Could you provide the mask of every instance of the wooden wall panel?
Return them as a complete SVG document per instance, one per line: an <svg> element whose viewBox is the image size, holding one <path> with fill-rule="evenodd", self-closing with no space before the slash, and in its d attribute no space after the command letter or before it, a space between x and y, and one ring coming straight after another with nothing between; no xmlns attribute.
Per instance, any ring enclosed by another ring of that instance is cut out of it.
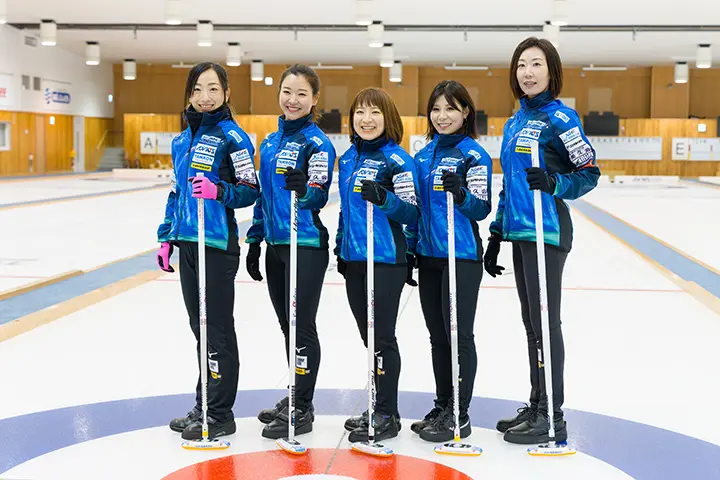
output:
<svg viewBox="0 0 720 480"><path fill-rule="evenodd" d="M110 146L110 133L113 127L114 119L98 118L93 118L87 117L85 120L85 171L96 171L101 160L106 147Z"/></svg>
<svg viewBox="0 0 720 480"><path fill-rule="evenodd" d="M574 97L576 102L576 110L581 117L588 114L592 107L591 102L592 92L604 89L609 89L611 94L611 108L613 112L622 118L646 118L650 116L650 89L652 70L648 68L630 68L626 71L615 72L595 71L583 71L577 68L565 68L563 72L563 88L560 97Z"/></svg>
<svg viewBox="0 0 720 480"><path fill-rule="evenodd" d="M651 103L650 118L667 118L688 119L690 110L690 93L689 84L680 84L674 83L674 66L657 66L652 68L651 99Z"/></svg>
<svg viewBox="0 0 720 480"><path fill-rule="evenodd" d="M250 113L254 115L279 115L282 113L280 109L278 101L279 81L282 74L287 67L284 65L264 65L264 76L273 78L273 84L269 86L263 82L255 81L250 82Z"/></svg>
<svg viewBox="0 0 720 480"><path fill-rule="evenodd" d="M124 143L125 157L131 167L150 168L170 168L171 164L171 160L169 155L140 155L140 133L145 131L150 132L181 132L181 127L180 116L176 114L125 114L123 127L124 133Z"/></svg>
<svg viewBox="0 0 720 480"><path fill-rule="evenodd" d="M21 175L72 171L73 129L73 117L65 115L38 114L22 112L0 112L0 121L9 121L11 125L11 151L0 152L0 175ZM45 127L43 142L37 142L36 124L39 118ZM37 144L44 144L44 168L40 165ZM30 172L29 156L34 156L33 172ZM54 117L55 125L50 125L51 117Z"/></svg>
<svg viewBox="0 0 720 480"><path fill-rule="evenodd" d="M483 110L490 117L509 117L512 113L514 101L509 86L509 76L508 69L494 68L488 71L446 70L444 68L422 67L419 70L418 108L417 115L426 115L428 99L436 85L444 80L454 80L463 84L468 90L475 104L477 110Z"/></svg>
<svg viewBox="0 0 720 480"><path fill-rule="evenodd" d="M67 172L72 171L73 131L73 117L66 115L51 115L45 114L45 136L46 158L46 173L61 172ZM55 117L55 124L51 125L51 117Z"/></svg>
<svg viewBox="0 0 720 480"><path fill-rule="evenodd" d="M29 143L29 140L24 133L19 116L24 114L5 111L0 111L0 122L6 122L10 123L10 150L6 151L0 151L0 175L10 175L28 173L28 154L22 155L23 147L26 151ZM32 140L34 144L34 135Z"/></svg>
<svg viewBox="0 0 720 480"><path fill-rule="evenodd" d="M401 116L405 116L416 117L419 111L418 93L419 87L419 68L414 66L402 66L402 82L396 83L389 81L389 69L383 67L381 75L382 84L381 88L385 90L393 99Z"/></svg>
<svg viewBox="0 0 720 480"><path fill-rule="evenodd" d="M690 88L690 105L689 112L691 116L702 118L713 118L717 119L720 115L720 95L717 94L720 87L720 70L716 69L698 69L694 68L690 70L689 90Z"/></svg>

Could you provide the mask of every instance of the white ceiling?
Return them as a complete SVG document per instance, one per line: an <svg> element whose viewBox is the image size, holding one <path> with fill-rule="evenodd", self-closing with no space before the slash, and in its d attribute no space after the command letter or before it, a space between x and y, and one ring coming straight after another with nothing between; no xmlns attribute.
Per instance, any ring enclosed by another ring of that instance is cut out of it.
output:
<svg viewBox="0 0 720 480"><path fill-rule="evenodd" d="M240 42L245 53L243 60L261 59L268 63L331 63L378 64L379 50L367 47L367 32L298 31L297 36L291 31L215 30L212 48L198 47L196 31L148 30L68 30L59 28L58 47L84 56L86 41L99 41L103 61L120 62L124 58L134 58L140 63L171 63L209 60L224 61L227 41ZM565 65L656 65L681 60L693 61L698 43L713 43L713 63L720 67L720 0L669 0L665 3L646 0L568 0L570 26L585 25L713 25L717 31L677 32L589 32L561 31L559 39L562 58ZM386 31L384 41L394 44L396 58L408 64L437 65L453 63L506 66L517 43L531 34L541 35L541 25L551 17L551 0L454 0L446 5L438 2L424 4L417 0L375 0L374 18L388 25L410 25L475 26L512 25L537 26L538 32L463 32L462 28L448 32ZM186 24L195 24L199 20L211 20L216 24L273 25L333 25L354 26L356 0L183 0ZM8 0L8 22L12 24L38 23L44 18L55 20L59 24L165 24L164 0ZM31 29L28 34L37 34L37 29Z"/></svg>

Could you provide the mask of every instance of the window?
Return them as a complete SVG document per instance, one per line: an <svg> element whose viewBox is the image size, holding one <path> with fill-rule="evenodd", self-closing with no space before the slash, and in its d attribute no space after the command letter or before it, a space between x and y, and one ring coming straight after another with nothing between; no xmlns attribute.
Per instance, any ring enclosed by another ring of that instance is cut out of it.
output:
<svg viewBox="0 0 720 480"><path fill-rule="evenodd" d="M10 122L0 122L0 151L6 151L10 150Z"/></svg>
<svg viewBox="0 0 720 480"><path fill-rule="evenodd" d="M41 91L41 78L39 77L33 77L33 82L34 90L37 91Z"/></svg>

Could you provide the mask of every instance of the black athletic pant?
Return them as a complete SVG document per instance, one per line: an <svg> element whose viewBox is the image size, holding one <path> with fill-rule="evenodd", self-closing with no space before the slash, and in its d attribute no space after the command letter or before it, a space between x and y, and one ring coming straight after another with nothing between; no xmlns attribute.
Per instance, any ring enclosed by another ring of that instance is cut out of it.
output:
<svg viewBox="0 0 720 480"><path fill-rule="evenodd" d="M207 333L208 345L208 414L221 422L233 418L232 410L236 397L239 372L239 359L233 312L234 306L234 283L239 264L239 255L206 246L205 253ZM198 366L200 361L199 290L198 244L181 242L179 249L180 253L179 272L184 300L190 320L190 325L197 341ZM202 403L201 382L199 376L196 388L196 406L201 409Z"/></svg>
<svg viewBox="0 0 720 480"><path fill-rule="evenodd" d="M436 406L446 408L453 397L452 359L450 337L449 286L448 260L423 257L418 259L419 267L419 289L421 306L430 336L432 358L436 387ZM467 412L471 401L477 368L477 357L474 336L474 324L480 285L483 273L483 262L456 261L456 298L460 376L459 393L459 406L461 413Z"/></svg>
<svg viewBox="0 0 720 480"><path fill-rule="evenodd" d="M374 289L375 368L376 400L375 409L379 414L400 416L398 410L398 387L401 364L399 349L395 333L401 295L407 274L407 265L375 264ZM364 344L367 349L367 266L365 262L349 262L345 273L347 298Z"/></svg>
<svg viewBox="0 0 720 480"><path fill-rule="evenodd" d="M296 335L296 395L298 408L307 411L312 404L321 356L321 350L316 327L316 317L326 270L329 262L329 254L327 249L299 247L297 251L297 270ZM268 245L265 258L267 281L270 297L285 338L286 355L289 361L289 334L290 260L290 247L285 245L274 246Z"/></svg>
<svg viewBox="0 0 720 480"><path fill-rule="evenodd" d="M541 366L540 350L542 346L542 338L536 244L529 242L513 242L513 259L514 273L522 311L522 316L527 336L531 386L530 404L539 406L542 410L547 411L547 397L545 385L545 373ZM551 349L553 398L555 418L563 416L561 408L564 402L564 345L561 327L561 290L563 269L568 254L554 247L546 245L545 252L547 291Z"/></svg>

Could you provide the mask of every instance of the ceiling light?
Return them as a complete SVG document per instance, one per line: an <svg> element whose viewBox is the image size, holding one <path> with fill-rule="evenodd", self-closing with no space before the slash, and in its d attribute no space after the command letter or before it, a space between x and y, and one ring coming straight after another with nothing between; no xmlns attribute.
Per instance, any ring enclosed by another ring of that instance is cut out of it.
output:
<svg viewBox="0 0 720 480"><path fill-rule="evenodd" d="M380 66L385 68L389 68L393 66L394 62L394 57L393 46L391 43L387 43L382 46L380 53Z"/></svg>
<svg viewBox="0 0 720 480"><path fill-rule="evenodd" d="M568 25L568 8L569 0L553 0L553 7L551 24L555 26L564 26Z"/></svg>
<svg viewBox="0 0 720 480"><path fill-rule="evenodd" d="M86 65L99 65L100 61L100 50L99 43L95 41L87 41L86 44Z"/></svg>
<svg viewBox="0 0 720 480"><path fill-rule="evenodd" d="M226 65L232 67L236 67L241 65L242 51L239 42L228 42L227 56Z"/></svg>
<svg viewBox="0 0 720 480"><path fill-rule="evenodd" d="M372 24L372 0L356 0L356 19L355 23L359 26L367 26Z"/></svg>
<svg viewBox="0 0 720 480"><path fill-rule="evenodd" d="M125 59L123 63L123 78L126 80L136 80L136 63L134 59Z"/></svg>
<svg viewBox="0 0 720 480"><path fill-rule="evenodd" d="M488 66L462 65L457 65L454 61L452 65L447 65L443 68L446 70L488 70L489 68Z"/></svg>
<svg viewBox="0 0 720 480"><path fill-rule="evenodd" d="M402 63L396 60L390 68L389 75L389 81L394 83L398 83L402 81Z"/></svg>
<svg viewBox="0 0 720 480"><path fill-rule="evenodd" d="M6 0L0 0L0 24L5 24L7 21L7 7Z"/></svg>
<svg viewBox="0 0 720 480"><path fill-rule="evenodd" d="M197 25L198 41L197 45L201 47L208 47L212 46L212 41L213 25L210 21L206 20L200 20Z"/></svg>
<svg viewBox="0 0 720 480"><path fill-rule="evenodd" d="M182 5L181 0L165 0L165 18L166 16L165 24L170 25L178 25L182 24Z"/></svg>
<svg viewBox="0 0 720 480"><path fill-rule="evenodd" d="M383 47L383 39L384 27L381 21L373 21L373 23L368 26L369 41L368 46L372 48L379 48Z"/></svg>
<svg viewBox="0 0 720 480"><path fill-rule="evenodd" d="M264 84L267 86L272 86L273 82L273 78L269 76L268 76L264 78Z"/></svg>
<svg viewBox="0 0 720 480"><path fill-rule="evenodd" d="M352 70L354 66L350 65L323 65L319 63L316 65L312 65L311 68L315 70Z"/></svg>
<svg viewBox="0 0 720 480"><path fill-rule="evenodd" d="M582 67L583 72L584 71L626 71L628 67L624 66L599 66L589 65L591 66Z"/></svg>
<svg viewBox="0 0 720 480"><path fill-rule="evenodd" d="M712 59L711 48L710 44L700 44L698 46L696 58L696 67L700 69L706 69L711 67L712 63Z"/></svg>
<svg viewBox="0 0 720 480"><path fill-rule="evenodd" d="M683 61L684 62L676 62L674 72L674 79L675 83L687 83L689 79L689 67L687 62Z"/></svg>
<svg viewBox="0 0 720 480"><path fill-rule="evenodd" d="M44 46L55 46L56 44L57 24L52 20L46 20L41 20L40 29L41 44Z"/></svg>
<svg viewBox="0 0 720 480"><path fill-rule="evenodd" d="M264 65L262 60L252 60L251 67L251 81L264 81Z"/></svg>

